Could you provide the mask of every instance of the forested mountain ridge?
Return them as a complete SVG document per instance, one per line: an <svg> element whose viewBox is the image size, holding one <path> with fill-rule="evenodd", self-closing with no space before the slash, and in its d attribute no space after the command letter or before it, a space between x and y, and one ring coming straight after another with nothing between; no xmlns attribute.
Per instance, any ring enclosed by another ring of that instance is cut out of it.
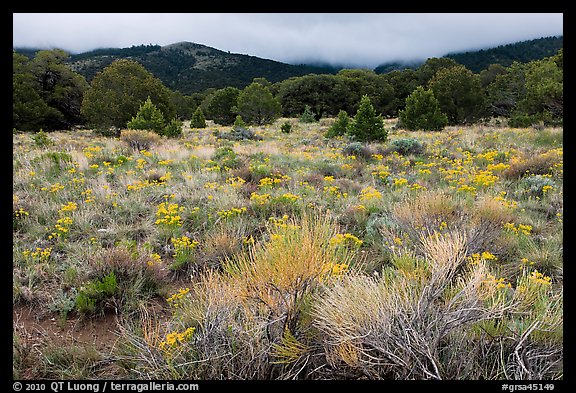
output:
<svg viewBox="0 0 576 393"><path fill-rule="evenodd" d="M204 91L208 88L222 88L230 86L239 88L243 88L251 83L254 78L262 77L271 82L277 82L295 76L300 76L312 73L330 73L335 71L324 67L301 65L293 65L243 54L237 54L223 51L200 44L187 42L181 42L165 46L153 45L142 45L129 48L117 48L99 49L83 53L71 55L67 61L73 70L81 74L90 82L96 74L114 61L120 59L129 59L137 61L172 90L177 90L184 94ZM34 51L30 49L16 49L16 51L30 57L34 55Z"/></svg>
<svg viewBox="0 0 576 393"><path fill-rule="evenodd" d="M555 55L559 49L563 47L563 36L554 36L502 45L488 49L484 49L476 51L470 51L459 53L449 53L443 57L451 58L476 73L488 68L489 64L499 64L506 67L511 65L515 61L522 63L526 63L534 60L538 60Z"/></svg>
<svg viewBox="0 0 576 393"><path fill-rule="evenodd" d="M450 58L463 65L470 70L476 73L488 68L489 64L499 64L505 67L509 66L515 61L522 63L526 63L535 60L539 60L556 54L559 49L563 47L563 36L553 36L512 43L491 48L472 51L448 53L442 57ZM377 73L387 73L395 70L412 69L417 69L424 61L419 62L415 61L409 62L404 62L398 61L386 63L380 65L373 70Z"/></svg>

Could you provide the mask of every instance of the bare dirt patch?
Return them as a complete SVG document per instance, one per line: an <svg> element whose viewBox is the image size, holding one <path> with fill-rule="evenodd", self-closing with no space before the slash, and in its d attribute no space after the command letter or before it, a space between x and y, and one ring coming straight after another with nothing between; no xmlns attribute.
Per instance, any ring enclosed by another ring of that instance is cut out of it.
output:
<svg viewBox="0 0 576 393"><path fill-rule="evenodd" d="M37 313L33 309L26 305L16 305L13 309L13 328L15 332L25 334L27 339L44 341L51 340L61 341L65 345L75 344L76 345L92 345L99 351L104 351L112 348L118 339L117 331L118 319L117 315L112 313L108 313L101 317L95 318L83 319L78 317L68 319L63 322L59 320L58 316L49 316L39 317Z"/></svg>

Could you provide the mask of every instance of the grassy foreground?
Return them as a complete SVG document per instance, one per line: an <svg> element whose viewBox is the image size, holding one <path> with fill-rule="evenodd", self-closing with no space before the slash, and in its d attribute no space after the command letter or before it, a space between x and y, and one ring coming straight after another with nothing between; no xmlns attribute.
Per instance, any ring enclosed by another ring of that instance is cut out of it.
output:
<svg viewBox="0 0 576 393"><path fill-rule="evenodd" d="M123 132L121 138L106 138L84 131L50 133L47 138L15 133L13 140L13 308L31 311L42 330L35 332L14 318L13 378L255 379L563 379L563 129L513 129L493 126L455 127L439 132L409 132L391 129L387 143L366 145L322 137L333 120L304 125L293 119L282 119L270 126L253 129L260 140L228 140L230 127L185 128L182 139L162 139L140 133ZM103 323L109 343L51 338L45 331L64 331L71 324ZM280 124L292 121L292 133L281 133Z"/></svg>

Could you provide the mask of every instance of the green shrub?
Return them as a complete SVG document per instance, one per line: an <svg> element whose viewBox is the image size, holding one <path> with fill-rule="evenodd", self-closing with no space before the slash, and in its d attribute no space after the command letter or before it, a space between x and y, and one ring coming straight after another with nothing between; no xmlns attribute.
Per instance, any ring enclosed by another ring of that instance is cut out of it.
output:
<svg viewBox="0 0 576 393"><path fill-rule="evenodd" d="M290 122L286 121L281 126L281 130L282 132L287 134L291 133L292 129L292 125Z"/></svg>
<svg viewBox="0 0 576 393"><path fill-rule="evenodd" d="M111 272L100 280L96 279L88 282L83 288L81 288L76 298L75 304L78 311L83 314L90 314L96 311L99 306L101 306L102 302L116 294L119 289L117 282L115 273Z"/></svg>
<svg viewBox="0 0 576 393"><path fill-rule="evenodd" d="M219 163L221 167L236 168L240 167L241 162L237 155L231 147L225 146L217 148L212 157L212 161L213 160Z"/></svg>
<svg viewBox="0 0 576 393"><path fill-rule="evenodd" d="M309 105L305 105L305 108L303 112L299 118L300 123L311 123L316 122L315 114L314 114Z"/></svg>
<svg viewBox="0 0 576 393"><path fill-rule="evenodd" d="M337 117L336 121L332 125L326 133L325 135L327 138L331 138L337 136L345 135L348 131L349 123L350 125L350 119L346 111L340 110Z"/></svg>
<svg viewBox="0 0 576 393"><path fill-rule="evenodd" d="M31 137L37 147L46 147L54 144L54 141L50 138L49 137L47 133L41 130L40 131L33 135Z"/></svg>
<svg viewBox="0 0 576 393"><path fill-rule="evenodd" d="M527 128L531 126L534 122L534 118L530 115L521 113L522 114L516 114L512 116L508 119L508 124L510 127L517 128Z"/></svg>
<svg viewBox="0 0 576 393"><path fill-rule="evenodd" d="M418 155L423 153L425 149L423 144L415 138L404 138L402 139L394 140L391 144L391 148L395 151L402 155L410 155L408 154Z"/></svg>
<svg viewBox="0 0 576 393"><path fill-rule="evenodd" d="M202 110L200 106L198 106L193 115L190 122L190 127L193 128L205 128L206 124L205 117Z"/></svg>
<svg viewBox="0 0 576 393"><path fill-rule="evenodd" d="M165 125L164 117L161 111L154 105L149 96L146 101L141 105L135 117L133 117L127 124L127 129L151 130L159 134L163 133Z"/></svg>
<svg viewBox="0 0 576 393"><path fill-rule="evenodd" d="M182 133L182 125L183 125L182 121L178 120L179 119L173 118L164 128L162 134L163 135L169 138L181 137Z"/></svg>
<svg viewBox="0 0 576 393"><path fill-rule="evenodd" d="M237 115L234 122L233 126L234 130L236 128L247 128L247 126L243 119L241 115Z"/></svg>

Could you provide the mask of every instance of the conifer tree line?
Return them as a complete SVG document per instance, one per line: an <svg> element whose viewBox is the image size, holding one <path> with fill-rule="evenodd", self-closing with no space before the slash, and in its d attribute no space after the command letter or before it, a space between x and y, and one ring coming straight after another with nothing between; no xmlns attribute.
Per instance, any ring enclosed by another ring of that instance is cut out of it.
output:
<svg viewBox="0 0 576 393"><path fill-rule="evenodd" d="M417 69L396 70L382 75L366 69L344 69L335 74L310 74L272 83L263 78L255 78L251 84L243 88L229 87L186 95L170 89L136 61L124 59L115 61L97 74L90 83L66 64L69 54L59 49L38 51L32 59L13 51L13 130L37 132L86 127L103 132L117 132L124 128L150 129L167 136L179 136L182 120L190 120L191 128L204 128L208 119L219 125L233 125L239 115L247 125L269 124L281 117L299 118L304 122L314 122L325 116L337 118L333 128L326 136L348 133L359 139L385 140L386 136L379 126L383 118L398 118L398 126L410 130L441 130L448 125L467 125L494 117L506 119L511 127L526 127L536 124L555 126L563 125L563 48L550 57L525 63L516 62L506 67L494 63L477 74L450 58L430 58Z"/></svg>

